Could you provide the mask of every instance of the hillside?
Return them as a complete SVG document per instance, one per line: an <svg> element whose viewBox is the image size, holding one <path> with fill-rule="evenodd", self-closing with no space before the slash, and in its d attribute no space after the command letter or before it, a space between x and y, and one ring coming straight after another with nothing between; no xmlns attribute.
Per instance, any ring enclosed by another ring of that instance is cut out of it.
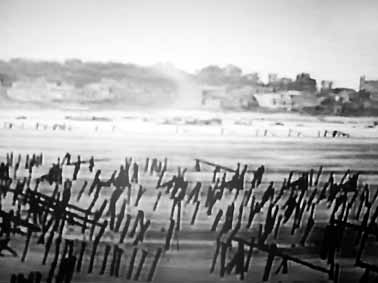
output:
<svg viewBox="0 0 378 283"><path fill-rule="evenodd" d="M96 107L109 105L118 107L125 106L168 106L174 103L178 95L179 83L176 79L153 67L144 67L131 64L86 62L78 60L70 60L63 63L42 61L33 61L22 59L15 59L8 61L0 61L0 77L3 87L1 94L3 97L2 104L34 104L50 106L54 104L83 104Z"/></svg>

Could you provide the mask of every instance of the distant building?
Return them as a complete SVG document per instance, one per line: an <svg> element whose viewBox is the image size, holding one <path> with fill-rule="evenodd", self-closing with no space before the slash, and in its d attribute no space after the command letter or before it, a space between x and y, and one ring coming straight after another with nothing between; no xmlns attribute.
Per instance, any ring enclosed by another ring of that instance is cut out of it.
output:
<svg viewBox="0 0 378 283"><path fill-rule="evenodd" d="M201 105L206 108L215 109L220 109L222 105L222 101L225 99L226 95L226 88L224 87L206 87L206 88L202 90L202 98Z"/></svg>
<svg viewBox="0 0 378 283"><path fill-rule="evenodd" d="M318 105L319 103L316 97L310 93L293 90L283 91L268 93L256 94L254 95L259 105L259 106L270 109L281 109L288 110L299 109L305 107L310 107Z"/></svg>
<svg viewBox="0 0 378 283"><path fill-rule="evenodd" d="M336 102L345 103L350 102L357 93L354 89L346 88L334 88L328 92L328 96L331 97L333 97Z"/></svg>
<svg viewBox="0 0 378 283"><path fill-rule="evenodd" d="M242 75L242 71L239 67L232 65L228 65L223 68L223 71L226 77L237 78L238 78Z"/></svg>
<svg viewBox="0 0 378 283"><path fill-rule="evenodd" d="M243 87L228 88L222 87L217 87L207 88L202 91L202 106L206 108L215 109L250 109L259 106L254 96L255 93L259 91L263 92L265 90L259 88L258 86L245 86Z"/></svg>
<svg viewBox="0 0 378 283"><path fill-rule="evenodd" d="M370 94L370 98L375 101L378 101L378 80L366 80L366 78L365 76L361 76L360 79L360 85L359 89L360 91L364 91Z"/></svg>
<svg viewBox="0 0 378 283"><path fill-rule="evenodd" d="M312 93L308 92L301 92L301 94L292 97L292 109L296 109L299 110L304 108L313 107L320 105L320 99Z"/></svg>
<svg viewBox="0 0 378 283"><path fill-rule="evenodd" d="M280 78L274 74L269 74L269 78L268 79L269 81L267 85L273 89L273 92L280 91L285 91L289 90L291 85L293 82L293 80L289 78L284 77Z"/></svg>
<svg viewBox="0 0 378 283"><path fill-rule="evenodd" d="M243 76L243 79L249 83L256 84L262 83L260 81L259 74L256 72L253 73L250 73Z"/></svg>
<svg viewBox="0 0 378 283"><path fill-rule="evenodd" d="M290 85L289 89L294 90L310 92L314 93L317 89L316 82L316 80L311 78L309 73L301 73L296 76L296 80Z"/></svg>
<svg viewBox="0 0 378 283"><path fill-rule="evenodd" d="M227 92L225 99L222 102L222 108L245 109L245 110L253 108L258 106L257 100L256 99L254 95L256 92L258 88L253 86L245 86L243 87L228 89Z"/></svg>
<svg viewBox="0 0 378 283"><path fill-rule="evenodd" d="M327 92L331 90L332 90L333 84L333 82L331 81L326 80L322 80L321 83L321 87L320 91L323 92Z"/></svg>
<svg viewBox="0 0 378 283"><path fill-rule="evenodd" d="M278 82L282 85L287 86L289 85L294 81L290 78L289 78L284 77L280 78Z"/></svg>
<svg viewBox="0 0 378 283"><path fill-rule="evenodd" d="M275 73L269 73L268 76L268 84L275 84L278 80L278 75Z"/></svg>

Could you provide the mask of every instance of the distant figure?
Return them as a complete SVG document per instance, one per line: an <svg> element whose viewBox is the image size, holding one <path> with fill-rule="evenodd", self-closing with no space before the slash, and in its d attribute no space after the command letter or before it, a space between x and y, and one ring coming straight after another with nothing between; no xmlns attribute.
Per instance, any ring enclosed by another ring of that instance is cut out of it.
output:
<svg viewBox="0 0 378 283"><path fill-rule="evenodd" d="M200 172L201 171L200 164L200 163L198 159L194 160L196 161L195 166L195 170L196 172Z"/></svg>
<svg viewBox="0 0 378 283"><path fill-rule="evenodd" d="M94 167L94 157L92 156L89 161L89 171L92 172Z"/></svg>

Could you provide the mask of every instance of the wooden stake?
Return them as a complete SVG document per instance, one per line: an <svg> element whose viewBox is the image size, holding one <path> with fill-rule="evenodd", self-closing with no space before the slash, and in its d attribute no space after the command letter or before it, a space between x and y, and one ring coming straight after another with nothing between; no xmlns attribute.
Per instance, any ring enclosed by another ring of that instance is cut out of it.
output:
<svg viewBox="0 0 378 283"><path fill-rule="evenodd" d="M162 252L162 248L158 248L153 261L150 269L148 275L147 281L150 282L153 280L153 276L154 276L156 270L157 264L161 256Z"/></svg>

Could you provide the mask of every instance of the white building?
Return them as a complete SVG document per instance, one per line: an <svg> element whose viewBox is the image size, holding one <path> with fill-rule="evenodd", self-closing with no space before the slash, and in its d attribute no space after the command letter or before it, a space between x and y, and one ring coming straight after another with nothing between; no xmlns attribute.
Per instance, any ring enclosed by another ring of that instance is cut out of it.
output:
<svg viewBox="0 0 378 283"><path fill-rule="evenodd" d="M269 93L257 94L254 95L260 107L263 107L271 109L283 109L288 110L297 109L305 107L311 107L319 105L319 99L315 95L311 93L293 90L288 90L290 91L285 91Z"/></svg>
<svg viewBox="0 0 378 283"><path fill-rule="evenodd" d="M263 107L273 109L289 109L293 108L295 103L293 98L296 96L302 95L302 92L293 90L288 91L278 92L266 93L256 94L254 95L260 107Z"/></svg>

